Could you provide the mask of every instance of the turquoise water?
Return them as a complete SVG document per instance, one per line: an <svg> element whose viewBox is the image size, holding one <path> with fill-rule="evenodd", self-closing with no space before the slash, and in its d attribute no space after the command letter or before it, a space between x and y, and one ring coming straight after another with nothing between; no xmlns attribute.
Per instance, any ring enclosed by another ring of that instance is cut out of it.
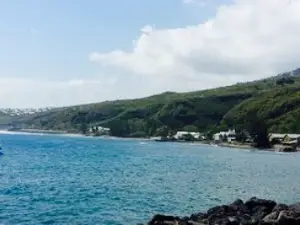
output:
<svg viewBox="0 0 300 225"><path fill-rule="evenodd" d="M147 221L154 213L166 213L182 215L188 215L218 204L231 202L238 197L245 199L254 196L269 198L279 201L290 202L300 201L300 154L278 154L267 152L254 152L195 145L170 143L161 143L126 140L107 140L101 139L48 136L18 135L7 135L1 134L0 141L5 153L0 159L0 223L5 224L103 224L107 225L128 224L134 224Z"/></svg>

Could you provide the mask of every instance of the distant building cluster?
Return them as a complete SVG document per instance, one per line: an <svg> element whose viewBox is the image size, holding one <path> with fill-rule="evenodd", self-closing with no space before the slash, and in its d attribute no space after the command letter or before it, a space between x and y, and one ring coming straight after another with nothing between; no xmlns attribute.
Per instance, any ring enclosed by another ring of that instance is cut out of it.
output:
<svg viewBox="0 0 300 225"><path fill-rule="evenodd" d="M2 112L11 116L16 116L29 115L37 113L45 112L50 110L54 108L2 108L1 110L0 108L0 112Z"/></svg>

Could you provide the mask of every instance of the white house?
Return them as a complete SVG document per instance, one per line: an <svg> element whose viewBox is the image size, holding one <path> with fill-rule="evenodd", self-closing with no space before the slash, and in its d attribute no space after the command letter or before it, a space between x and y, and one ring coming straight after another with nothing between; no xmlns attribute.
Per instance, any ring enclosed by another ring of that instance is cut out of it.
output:
<svg viewBox="0 0 300 225"><path fill-rule="evenodd" d="M275 142L273 141L281 143L282 142L289 142L294 141L299 142L300 140L300 134L290 134L286 133L288 134L271 133L270 135L269 133L269 141L271 142Z"/></svg>
<svg viewBox="0 0 300 225"><path fill-rule="evenodd" d="M105 133L110 132L110 128L106 128L101 126L98 126L97 129L100 133L101 132Z"/></svg>
<svg viewBox="0 0 300 225"><path fill-rule="evenodd" d="M96 126L89 128L89 132L92 133L96 131L97 132L101 134L109 134L110 132L110 128L106 128L101 126Z"/></svg>
<svg viewBox="0 0 300 225"><path fill-rule="evenodd" d="M275 140L279 142L282 142L286 136L286 134L275 133L271 133L270 135L269 133L269 141L271 142Z"/></svg>
<svg viewBox="0 0 300 225"><path fill-rule="evenodd" d="M300 134L287 134L287 137L291 140L299 140L300 138Z"/></svg>
<svg viewBox="0 0 300 225"><path fill-rule="evenodd" d="M236 140L236 134L235 129L230 129L227 131L222 131L213 135L214 142L215 141L221 141L225 138L226 138L228 142L232 142L232 141Z"/></svg>
<svg viewBox="0 0 300 225"><path fill-rule="evenodd" d="M200 139L202 137L201 133L197 132L180 131L179 131L174 135L174 138L178 140L181 139L186 135L191 135L196 139Z"/></svg>

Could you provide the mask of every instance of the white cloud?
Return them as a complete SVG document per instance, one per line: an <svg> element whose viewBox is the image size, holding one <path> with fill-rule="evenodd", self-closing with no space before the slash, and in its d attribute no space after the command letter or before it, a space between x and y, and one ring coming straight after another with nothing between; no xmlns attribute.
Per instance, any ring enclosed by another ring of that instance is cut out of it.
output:
<svg viewBox="0 0 300 225"><path fill-rule="evenodd" d="M108 100L112 100L147 96L153 93L153 89L159 92L163 92L166 88L160 81L160 79L148 79L146 76L138 79L134 76L128 77L122 77L101 75L101 76L95 78L75 79L60 81L32 78L22 78L0 77L0 82L1 86L0 91L0 108L25 108L48 107L64 106L99 102Z"/></svg>
<svg viewBox="0 0 300 225"><path fill-rule="evenodd" d="M18 108L56 106L72 105L82 103L87 103L101 101L107 99L118 98L121 97L113 93L116 91L114 85L117 81L113 78L105 79L96 79L82 80L78 79L62 81L51 81L39 79L23 78L5 78L1 77L0 80L1 85L0 92L0 100L1 108L7 107Z"/></svg>
<svg viewBox="0 0 300 225"><path fill-rule="evenodd" d="M103 67L116 69L126 75L131 73L142 76L147 76L149 80L160 80L160 84L173 90L189 90L220 86L242 81L251 80L272 75L283 71L300 67L300 38L300 0L236 0L233 4L220 6L214 18L198 25L175 29L157 29L151 26L144 27L140 36L134 43L133 49L128 52L121 50L116 50L107 53L95 52L90 55L90 60L100 63ZM158 91L153 88L153 92Z"/></svg>
<svg viewBox="0 0 300 225"><path fill-rule="evenodd" d="M227 85L242 81L252 80L300 67L300 38L300 0L236 0L233 4L220 6L214 17L201 24L174 29L158 29L152 25L148 25L142 28L140 36L135 40L131 52L118 49L107 53L97 52L90 54L90 60L99 63L107 72L96 78L80 77L62 81L58 81L29 78L0 77L0 107L33 107L69 105L115 99L140 97L165 91L184 91L204 89L219 86ZM114 74L112 77L104 74Z"/></svg>

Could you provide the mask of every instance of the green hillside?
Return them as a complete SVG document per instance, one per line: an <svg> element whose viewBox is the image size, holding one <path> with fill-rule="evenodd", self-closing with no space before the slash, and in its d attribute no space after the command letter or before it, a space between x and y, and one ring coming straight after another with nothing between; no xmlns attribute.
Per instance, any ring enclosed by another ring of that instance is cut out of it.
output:
<svg viewBox="0 0 300 225"><path fill-rule="evenodd" d="M221 123L231 126L233 125L238 126L243 125L245 121L246 115L252 112L257 113L258 117L264 120L267 124L270 132L300 132L300 84L295 84L297 85L286 86L279 89L266 92L250 98L234 107L227 113L225 115Z"/></svg>
<svg viewBox="0 0 300 225"><path fill-rule="evenodd" d="M11 116L5 113L1 112L0 113L0 124L5 124L10 123L10 122L12 118Z"/></svg>
<svg viewBox="0 0 300 225"><path fill-rule="evenodd" d="M258 116L266 120L271 131L300 132L300 111L299 107L300 101L300 78L297 73L285 73L272 78L202 91L183 93L179 93L167 92L162 94L140 99L109 101L100 103L61 108L17 119L13 122L40 129L67 130L71 132L83 131L87 127L94 125L102 125L111 128L112 134L116 136L148 136L158 134L163 128L171 131L175 131L181 129L192 129L202 131L206 131L212 129L241 126L248 112L257 112Z"/></svg>

